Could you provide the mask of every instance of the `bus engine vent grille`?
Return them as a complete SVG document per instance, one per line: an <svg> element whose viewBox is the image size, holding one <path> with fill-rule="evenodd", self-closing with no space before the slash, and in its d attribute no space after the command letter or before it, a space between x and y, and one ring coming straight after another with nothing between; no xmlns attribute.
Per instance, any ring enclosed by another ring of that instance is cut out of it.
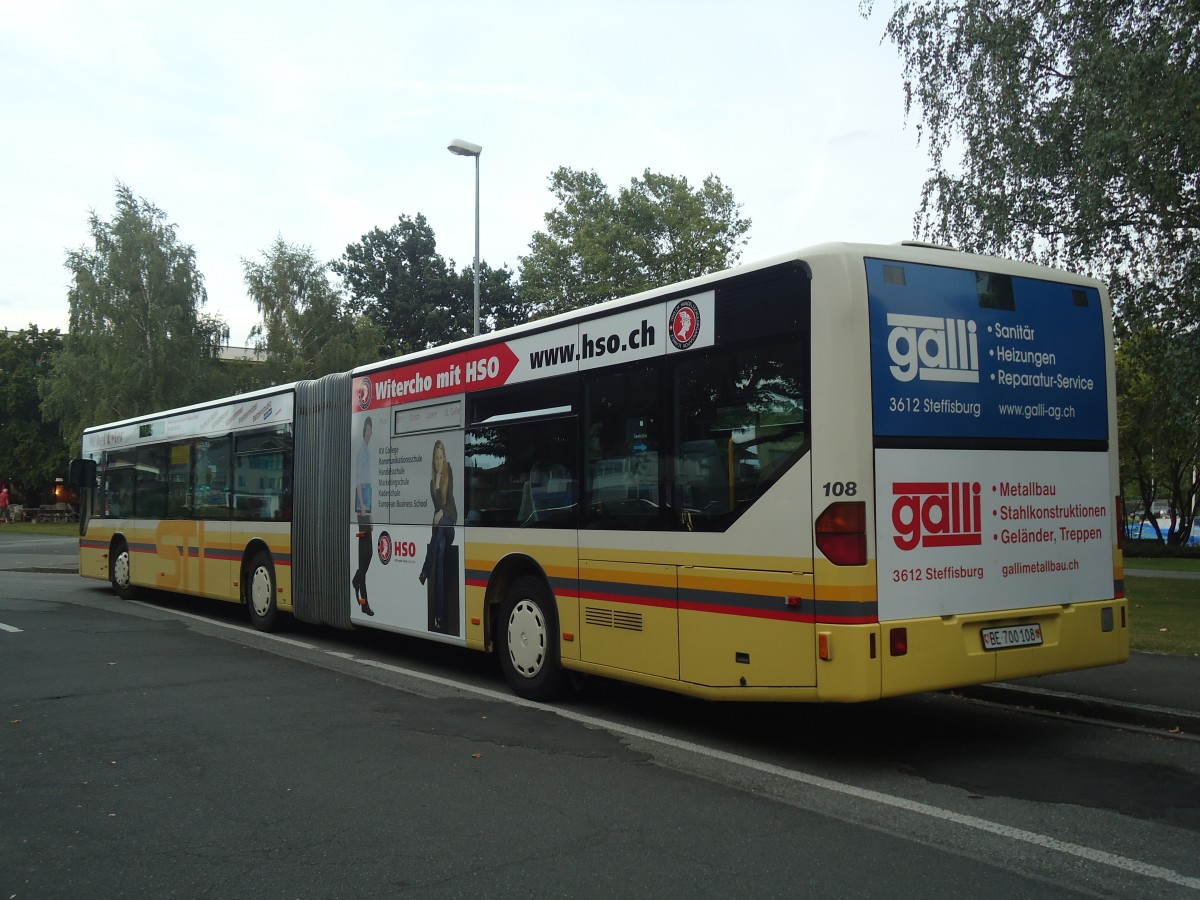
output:
<svg viewBox="0 0 1200 900"><path fill-rule="evenodd" d="M635 631L642 631L643 625L643 618L641 613L613 611L613 628Z"/></svg>
<svg viewBox="0 0 1200 900"><path fill-rule="evenodd" d="M585 624L594 626L641 632L643 628L643 618L641 613L620 611L603 608L585 607L584 616Z"/></svg>

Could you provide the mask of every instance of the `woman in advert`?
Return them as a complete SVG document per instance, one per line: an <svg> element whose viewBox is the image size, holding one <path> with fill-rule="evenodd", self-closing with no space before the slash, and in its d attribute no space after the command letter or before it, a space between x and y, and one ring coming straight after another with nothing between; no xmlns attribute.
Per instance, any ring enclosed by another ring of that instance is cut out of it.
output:
<svg viewBox="0 0 1200 900"><path fill-rule="evenodd" d="M432 534L420 575L420 584L428 584L429 598L432 614L434 630L443 630L447 624L446 607L445 567L446 549L453 542L457 511L453 495L453 478L443 442L439 440L435 443L431 468L430 495L433 507ZM456 577L452 572L448 577Z"/></svg>
<svg viewBox="0 0 1200 900"><path fill-rule="evenodd" d="M361 611L368 616L374 615L367 598L366 575L374 550L371 520L372 496L372 464L370 446L373 428L371 419L368 415L363 426L363 441L356 456L354 472L355 487L354 508L358 526L358 568L352 579L352 586Z"/></svg>

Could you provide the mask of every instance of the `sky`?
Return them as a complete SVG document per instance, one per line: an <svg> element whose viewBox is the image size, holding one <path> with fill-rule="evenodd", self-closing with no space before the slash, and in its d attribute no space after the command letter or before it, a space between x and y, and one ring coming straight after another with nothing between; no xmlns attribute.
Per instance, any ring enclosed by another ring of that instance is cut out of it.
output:
<svg viewBox="0 0 1200 900"><path fill-rule="evenodd" d="M860 16L857 0L610 0L606 2L483 2L206 0L202 3L127 0L0 0L0 329L68 327L68 251L89 246L89 216L112 220L118 182L165 212L181 243L193 246L209 297L203 311L226 320L234 347L244 345L259 315L244 285L243 260L260 260L278 237L332 261L374 228L388 229L400 215L426 215L442 256L469 267L474 255L475 160L446 151L455 137L479 144L481 259L515 271L554 202L547 183L558 166L595 171L613 191L647 170L686 178L693 187L716 174L753 222L741 261L749 262L831 240L890 242L909 239L929 163L913 118L905 123L899 56L882 38L889 2L878 0L871 19Z"/></svg>

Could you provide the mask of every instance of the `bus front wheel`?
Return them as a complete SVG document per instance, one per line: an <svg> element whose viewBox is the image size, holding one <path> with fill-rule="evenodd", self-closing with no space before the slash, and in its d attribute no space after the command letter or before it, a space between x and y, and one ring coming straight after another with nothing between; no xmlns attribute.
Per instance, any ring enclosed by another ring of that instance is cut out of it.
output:
<svg viewBox="0 0 1200 900"><path fill-rule="evenodd" d="M114 591L122 600L133 600L135 593L135 589L131 579L131 557L128 546L124 540L118 540L111 550L110 565L110 582Z"/></svg>
<svg viewBox="0 0 1200 900"><path fill-rule="evenodd" d="M497 640L500 665L508 683L516 694L523 698L538 701L550 700L563 694L569 686L569 678L560 663L556 612L553 597L543 581L534 576L525 576L515 580L507 592L500 612Z"/></svg>
<svg viewBox="0 0 1200 900"><path fill-rule="evenodd" d="M279 612L276 600L276 589L273 565L270 557L266 552L260 551L251 559L244 581L244 594L251 622L256 629L262 631L274 631L278 624Z"/></svg>

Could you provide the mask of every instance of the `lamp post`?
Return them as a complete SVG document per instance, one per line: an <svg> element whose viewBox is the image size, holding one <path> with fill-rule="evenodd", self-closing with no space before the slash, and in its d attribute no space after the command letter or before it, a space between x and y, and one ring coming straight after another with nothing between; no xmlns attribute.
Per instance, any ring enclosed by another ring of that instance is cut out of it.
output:
<svg viewBox="0 0 1200 900"><path fill-rule="evenodd" d="M479 259L480 237L479 161L482 147L477 144L456 138L450 142L447 149L452 153L462 156L474 157L475 161L475 235L474 280L473 335L479 335L480 280Z"/></svg>

